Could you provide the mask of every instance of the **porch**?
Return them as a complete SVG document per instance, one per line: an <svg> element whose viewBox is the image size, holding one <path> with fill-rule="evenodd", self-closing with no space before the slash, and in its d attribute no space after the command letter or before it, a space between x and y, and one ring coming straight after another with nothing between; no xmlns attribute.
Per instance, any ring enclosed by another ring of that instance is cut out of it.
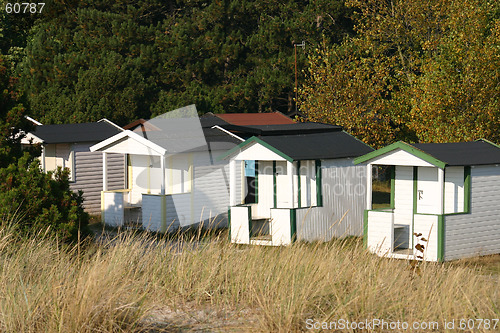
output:
<svg viewBox="0 0 500 333"><path fill-rule="evenodd" d="M277 246L291 244L296 236L296 209L310 209L321 205L321 164L319 160L293 160L287 156L269 148L259 142L255 142L232 158L229 163L230 181L230 201L229 214L231 239L232 243ZM242 188L236 187L237 177L241 177ZM236 166L238 161L245 161L240 170ZM243 165L252 165L251 171Z"/></svg>
<svg viewBox="0 0 500 333"><path fill-rule="evenodd" d="M139 227L146 230L164 232L178 228L178 227L190 224L192 219L190 207L192 202L190 193L169 195L143 193L139 202L132 203L131 196L132 190L124 189L126 190L106 191L102 191L101 204L102 202L102 220L105 224L116 227L131 226ZM176 209L179 207L188 207L180 212Z"/></svg>
<svg viewBox="0 0 500 333"><path fill-rule="evenodd" d="M422 259L432 261L442 261L444 250L444 227L447 216L467 213L469 208L470 169L465 167L439 167L427 165L418 166L392 165L391 179L390 198L386 208L373 209L372 183L368 180L367 205L364 218L364 234L366 247L372 252L381 256L404 259ZM378 161L376 165L368 164L367 179L373 179L372 172L377 165L387 166L389 161L383 164ZM417 250L417 244L424 245L423 253ZM412 162L417 165L417 160Z"/></svg>

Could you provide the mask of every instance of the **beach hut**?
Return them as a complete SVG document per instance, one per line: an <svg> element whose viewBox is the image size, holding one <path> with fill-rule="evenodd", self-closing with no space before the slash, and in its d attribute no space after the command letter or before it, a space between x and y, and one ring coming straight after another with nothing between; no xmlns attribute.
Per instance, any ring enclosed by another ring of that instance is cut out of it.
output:
<svg viewBox="0 0 500 333"><path fill-rule="evenodd" d="M367 166L367 189L366 208L364 216L364 243L370 251L379 255L395 258L423 259L431 261L443 261L488 254L500 253L500 147L486 140L480 140L473 142L413 144L398 142L355 159L355 164ZM372 205L372 166L387 166L392 168L390 204L387 208L375 209ZM419 250L418 244L425 246L423 251Z"/></svg>
<svg viewBox="0 0 500 333"><path fill-rule="evenodd" d="M225 226L227 222L227 208L229 200L228 174L229 166L225 161L217 161L216 157L243 141L235 135L213 127L215 119L209 118L200 121L194 105L147 121L140 120L128 126L132 130L126 130L91 147L91 151L102 152L104 162L108 154L117 153L123 156L127 162L125 187L113 190L108 187L108 164L103 162L102 193L102 219L107 225L120 226L130 223L138 224L147 230L163 232L202 223L206 226Z"/></svg>
<svg viewBox="0 0 500 333"><path fill-rule="evenodd" d="M40 157L41 166L44 172L54 171L59 167L69 169L70 187L73 191L83 190L84 210L91 214L100 214L101 210L102 166L102 153L90 152L90 146L121 132L121 128L108 120L103 119L97 122L89 123L43 125L37 122L35 130L27 134L22 143L26 145L37 143L42 145L42 153ZM108 168L109 189L118 189L123 188L125 181L125 160L123 155L117 154L110 154L105 157Z"/></svg>
<svg viewBox="0 0 500 333"><path fill-rule="evenodd" d="M254 135L220 157L229 161L230 189L230 235L232 243L263 245L288 245L296 239L308 241L318 240L327 241L335 237L354 235L361 236L363 231L362 220L366 197L366 166L356 166L352 163L354 158L374 150L345 132L338 126L315 123L299 123L295 124L245 126L245 131ZM247 182L241 180L246 177L255 177L255 194L248 200L248 191L244 186ZM242 162L247 166L242 175L237 164Z"/></svg>

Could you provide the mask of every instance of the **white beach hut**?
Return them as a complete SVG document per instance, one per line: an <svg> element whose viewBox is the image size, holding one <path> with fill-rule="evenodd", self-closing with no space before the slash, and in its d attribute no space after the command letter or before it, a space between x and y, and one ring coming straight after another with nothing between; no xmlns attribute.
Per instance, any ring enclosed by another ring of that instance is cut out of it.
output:
<svg viewBox="0 0 500 333"><path fill-rule="evenodd" d="M213 127L212 120L207 119L201 123L194 108L191 118L178 112L171 117L160 117L149 120L145 125L137 127L134 131L126 130L91 147L92 151L103 152L102 205L102 220L108 225L121 226L127 223L140 223L144 229L163 232L200 223L222 226L226 225L227 207L229 200L228 175L229 167L226 162L217 161L216 157L240 143L243 140L232 134ZM127 159L126 177L127 181L124 187L118 190L109 190L108 185L108 177L106 156L111 153L121 154Z"/></svg>
<svg viewBox="0 0 500 333"><path fill-rule="evenodd" d="M500 253L500 147L484 139L473 142L450 143L410 144L398 142L355 159L355 164L368 166L366 179L368 188L364 218L364 241L369 250L381 256L412 259L421 256L430 261L444 261L480 255ZM372 166L383 165L392 167L394 171L391 183L391 204L389 208L381 209L372 209ZM423 255L416 248L418 243L425 247Z"/></svg>
<svg viewBox="0 0 500 333"><path fill-rule="evenodd" d="M316 240L326 241L336 237L352 235L362 236L362 220L366 197L366 167L353 165L353 158L374 150L370 147L346 133L338 126L315 123L298 123L286 125L252 126L245 131L253 130L255 135L225 154L223 158L229 160L230 184L230 233L232 242L242 244L269 245L287 245L296 239L309 241ZM254 164L255 191L254 202L245 202L246 189L240 186L243 176L238 168L238 163Z"/></svg>

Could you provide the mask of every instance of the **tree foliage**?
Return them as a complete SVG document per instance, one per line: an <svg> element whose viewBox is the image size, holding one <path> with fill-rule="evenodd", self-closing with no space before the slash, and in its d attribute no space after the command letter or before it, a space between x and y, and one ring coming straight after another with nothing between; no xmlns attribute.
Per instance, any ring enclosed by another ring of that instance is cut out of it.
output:
<svg viewBox="0 0 500 333"><path fill-rule="evenodd" d="M498 103L500 91L500 34L500 7L498 3L475 0L457 1L445 0L421 1L371 0L365 1L349 0L348 5L356 8L356 36L337 46L325 44L310 55L307 73L307 82L301 90L301 106L311 119L338 123L366 142L379 146L401 139L410 141L433 142L472 140L482 137L500 142L498 127L500 108Z"/></svg>
<svg viewBox="0 0 500 333"><path fill-rule="evenodd" d="M200 112L228 112L289 111L293 108L294 82L294 44L306 41L307 46L316 44L324 35L330 43L337 43L352 32L352 23L347 17L349 11L341 0L289 1L282 2L229 0L207 2L181 0L169 2L143 0L139 1L53 2L47 6L47 14L31 28L24 59L19 69L22 73L22 81L34 116L43 122L50 123L94 121L106 117L122 125L139 117L145 118L188 104L195 104ZM298 50L299 69L305 62L304 51Z"/></svg>
<svg viewBox="0 0 500 333"><path fill-rule="evenodd" d="M11 220L15 222L19 230L25 233L50 227L52 231L62 236L64 240L77 239L78 229L85 233L88 220L88 216L83 210L82 205L83 201L82 194L72 192L69 187L68 171L58 170L55 174L42 172L40 165L33 152L21 149L21 138L30 129L29 122L24 118L25 110L20 101L22 95L16 88L16 80L9 71L10 66L0 54L0 197L0 223Z"/></svg>

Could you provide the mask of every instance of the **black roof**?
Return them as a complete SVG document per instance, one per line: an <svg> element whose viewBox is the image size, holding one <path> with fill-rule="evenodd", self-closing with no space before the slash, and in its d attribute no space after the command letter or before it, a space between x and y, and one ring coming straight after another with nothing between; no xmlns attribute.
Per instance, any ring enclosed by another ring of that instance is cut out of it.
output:
<svg viewBox="0 0 500 333"><path fill-rule="evenodd" d="M216 116L213 113L209 112L199 118L201 126L204 128L207 128L212 127L216 125L221 126L225 126L230 125L229 123L222 119Z"/></svg>
<svg viewBox="0 0 500 333"><path fill-rule="evenodd" d="M268 136L262 136L258 138L295 160L331 159L338 158L357 157L373 151L373 149L361 141L342 131L332 131L330 132L303 134Z"/></svg>
<svg viewBox="0 0 500 333"><path fill-rule="evenodd" d="M224 125L220 127L235 133L242 137L257 136L287 135L318 133L335 132L342 131L342 127L337 125L333 125L321 123L307 122L301 123L286 124L270 125L248 125L244 126L232 125Z"/></svg>
<svg viewBox="0 0 500 333"><path fill-rule="evenodd" d="M429 143L411 144L416 148L434 157L450 166L464 166L477 165L500 164L500 148L497 146L485 140L481 140L477 141L471 142L447 143Z"/></svg>
<svg viewBox="0 0 500 333"><path fill-rule="evenodd" d="M99 122L89 123L69 124L39 125L30 133L43 140L46 144L63 143L92 142L99 142L109 138L110 137L121 132L121 130L105 121L101 121Z"/></svg>

